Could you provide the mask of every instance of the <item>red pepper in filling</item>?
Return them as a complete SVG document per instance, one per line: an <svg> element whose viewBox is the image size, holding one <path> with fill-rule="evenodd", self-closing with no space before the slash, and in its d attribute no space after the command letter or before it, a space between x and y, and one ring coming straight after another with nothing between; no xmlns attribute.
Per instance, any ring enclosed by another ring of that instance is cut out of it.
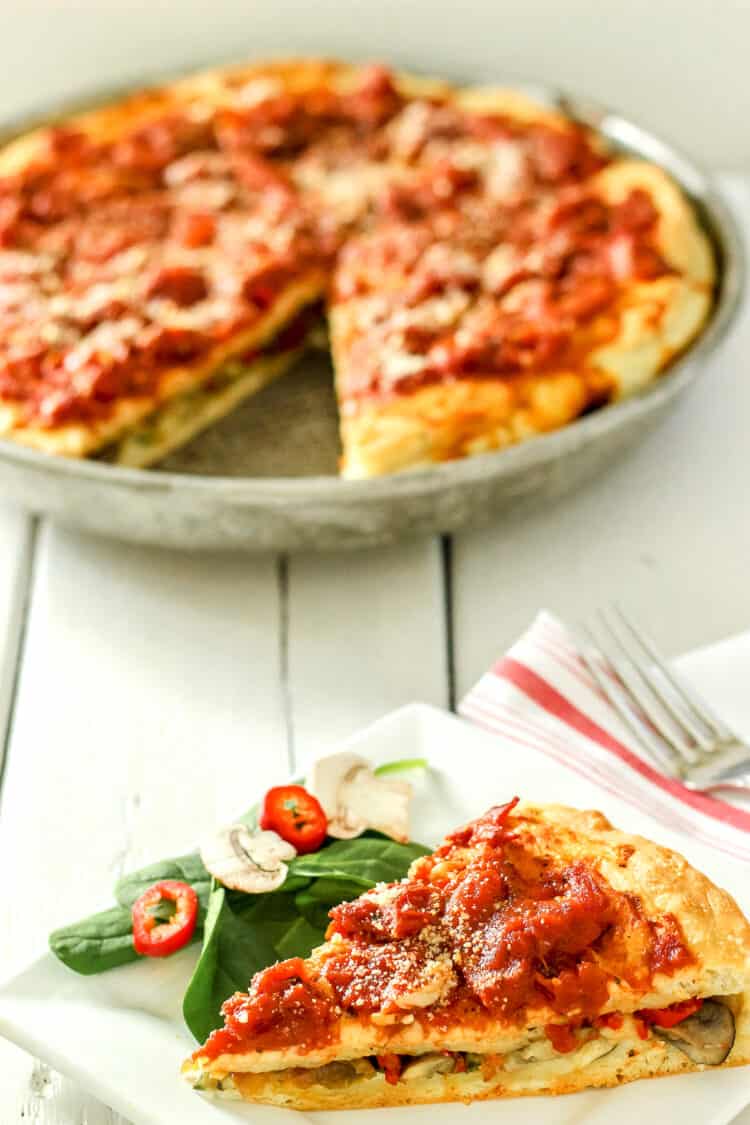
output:
<svg viewBox="0 0 750 1125"><path fill-rule="evenodd" d="M376 1056L377 1062L384 1073L386 1082L392 1085L396 1085L399 1080L401 1072L401 1061L399 1055L390 1053Z"/></svg>
<svg viewBox="0 0 750 1125"><path fill-rule="evenodd" d="M261 809L259 823L261 828L275 831L285 840L294 846L299 854L306 854L318 850L325 839L327 831L327 820L324 810L316 798L299 785L288 785L271 788L266 794Z"/></svg>
<svg viewBox="0 0 750 1125"><path fill-rule="evenodd" d="M159 957L170 955L188 944L194 934L198 913L198 898L193 888L184 882L167 880L155 884L140 896L132 906L133 941L136 952L144 956Z"/></svg>
<svg viewBox="0 0 750 1125"><path fill-rule="evenodd" d="M572 1028L568 1025L548 1024L545 1029L546 1034L556 1051L563 1054L571 1052L577 1048L579 1044Z"/></svg>
<svg viewBox="0 0 750 1125"><path fill-rule="evenodd" d="M460 1052L444 1051L441 1053L447 1057L452 1058L454 1062L454 1069L455 1073L465 1073L467 1069L466 1056Z"/></svg>
<svg viewBox="0 0 750 1125"><path fill-rule="evenodd" d="M670 1028L675 1026L697 1012L703 1005L703 999L696 998L676 1003L663 1009L650 1009L640 1010L636 1014L645 1024L649 1024L664 1028Z"/></svg>
<svg viewBox="0 0 750 1125"><path fill-rule="evenodd" d="M607 1028L613 1030L619 1030L622 1028L624 1021L622 1014L616 1013L606 1013L594 1019L594 1026L598 1028Z"/></svg>

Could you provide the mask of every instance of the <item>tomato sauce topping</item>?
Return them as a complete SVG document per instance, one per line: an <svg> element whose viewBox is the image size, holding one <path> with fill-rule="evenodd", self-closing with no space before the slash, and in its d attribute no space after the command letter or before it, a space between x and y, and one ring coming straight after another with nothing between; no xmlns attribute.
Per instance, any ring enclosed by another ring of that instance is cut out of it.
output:
<svg viewBox="0 0 750 1125"><path fill-rule="evenodd" d="M657 215L651 198L640 188L610 206L586 184L608 160L576 124L519 123L501 114L473 113L435 97L405 99L386 68L363 70L358 85L341 92L324 86L291 93L280 86L214 109L189 107L156 116L112 142L95 141L73 128L50 129L43 152L21 173L0 179L0 398L17 403L27 422L50 427L107 417L121 397L153 395L171 364L196 360L267 313L283 289L311 268L331 271L334 301L377 295L381 310L372 316L356 313L353 339L345 344L344 394L355 402L368 396L408 393L426 383L462 378L503 377L584 361L592 346L615 334L618 294L632 280L653 280L669 271L656 245ZM332 172L351 177L352 191L343 215L327 200L324 176ZM360 172L366 182L374 164L384 165L378 188L357 197ZM456 145L475 157L456 159Z"/></svg>
<svg viewBox="0 0 750 1125"><path fill-rule="evenodd" d="M176 363L194 361L231 334L252 324L271 307L280 291L330 254L330 240L319 237L317 216L307 210L284 170L264 160L259 151L226 151L222 146L221 131L210 115L195 121L188 110L151 121L112 144L95 143L74 131L50 130L44 151L22 174L0 181L0 396L19 405L28 422L53 427L72 422L89 422L109 414L118 398L153 394L164 371Z"/></svg>
<svg viewBox="0 0 750 1125"><path fill-rule="evenodd" d="M515 799L454 832L433 854L415 861L409 880L376 889L330 910L329 944L315 962L315 983L305 977L304 962L286 962L254 977L248 997L235 996L227 1007L227 1031L209 1040L208 1053L301 1042L308 1049L330 1040L334 1010L364 1019L375 1013L400 1017L406 1012L427 1027L445 1030L460 1024L481 1028L490 1020L522 1026L529 1018L546 1018L546 1032L557 1051L571 1051L577 1044L574 1031L584 1025L619 1027L622 1019L603 1012L616 982L647 990L655 972L670 973L693 961L675 917L646 918L638 900L615 890L592 863L578 860L564 864L537 848L535 826L515 810ZM283 1017L290 979L294 989L304 988L303 999L287 1021ZM566 1018L564 1025L549 1019L550 1012Z"/></svg>
<svg viewBox="0 0 750 1125"><path fill-rule="evenodd" d="M452 177L441 166L428 171L421 182L391 186L380 200L384 219L380 226L350 243L338 264L334 279L334 297L342 301L373 295L381 302L377 319L368 321L367 305L353 333L348 350L345 391L354 401L374 395L410 393L422 386L455 378L512 378L522 373L580 368L591 350L615 337L619 322L618 302L625 286L665 276L672 271L656 247L657 213L647 192L634 188L622 202L610 205L587 184L564 182L552 199L532 186L498 201L460 168Z"/></svg>
<svg viewBox="0 0 750 1125"><path fill-rule="evenodd" d="M660 973L670 974L692 963L692 958L684 943L681 928L677 919L670 912L650 924L652 939L649 950L649 966L652 973Z"/></svg>
<svg viewBox="0 0 750 1125"><path fill-rule="evenodd" d="M270 967L255 976L248 994L238 993L228 999L221 1008L225 1023L224 1027L213 1032L200 1053L213 1058L225 1053L239 1050L250 1041L257 1050L272 1049L292 1043L301 1048L323 1045L332 1038L335 1015L335 1007L331 994L312 981L304 961L299 958L293 958Z"/></svg>

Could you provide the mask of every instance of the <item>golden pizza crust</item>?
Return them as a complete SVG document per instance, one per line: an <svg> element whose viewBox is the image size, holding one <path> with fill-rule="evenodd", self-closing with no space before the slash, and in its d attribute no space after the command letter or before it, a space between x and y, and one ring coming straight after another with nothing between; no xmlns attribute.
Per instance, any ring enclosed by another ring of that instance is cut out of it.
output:
<svg viewBox="0 0 750 1125"><path fill-rule="evenodd" d="M340 423L343 452L341 475L348 479L363 479L502 449L535 435L554 430L577 418L589 405L607 398L612 388L611 381L595 372L562 371L531 376L462 378L451 383L435 383L383 401L370 400L350 412L345 402Z"/></svg>
<svg viewBox="0 0 750 1125"><path fill-rule="evenodd" d="M651 281L635 283L628 292L617 338L591 354L589 362L612 377L615 385L615 396L621 398L641 390L658 376L690 343L699 333L710 313L716 276L714 260L709 243L684 195L661 169L642 161L629 160L614 163L596 175L591 182L609 203L621 202L632 189L642 188L650 194L659 215L655 242L657 250L676 272Z"/></svg>
<svg viewBox="0 0 750 1125"><path fill-rule="evenodd" d="M627 834L613 827L600 811L584 811L556 805L535 806L521 802L518 811L530 825L541 850L561 857L565 863L579 859L596 866L615 890L638 896L648 917L672 912L680 923L686 944L698 963L669 976L657 975L655 992L633 997L624 986L614 994L617 1010L632 1011L639 1007L662 1007L689 996L711 995L722 977L728 985L718 990L723 995L746 992L750 987L750 924L730 895L689 864L682 855L640 836Z"/></svg>
<svg viewBox="0 0 750 1125"><path fill-rule="evenodd" d="M694 210L683 193L662 169L645 161L633 159L623 159L610 164L595 175L591 181L592 185L610 203L619 203L634 189L641 188L650 194L659 215L656 240L656 246L669 265L677 270L689 281L709 287L714 284L716 276L715 263L708 239L698 224Z"/></svg>
<svg viewBox="0 0 750 1125"><path fill-rule="evenodd" d="M523 92L512 88L495 86L476 86L457 89L454 93L455 103L468 111L476 113L501 114L522 123L541 123L560 128L567 128L571 121L561 111L551 107Z"/></svg>
<svg viewBox="0 0 750 1125"><path fill-rule="evenodd" d="M693 962L670 975L657 972L647 993L621 981L611 983L604 1011L625 1013L622 1028L577 1032L580 1047L572 1054L558 1054L547 1039L543 1027L561 1020L560 1014L541 1004L527 1011L526 1024L501 1023L490 1018L452 1027L426 1027L419 1021L388 1022L342 1016L335 1041L312 1051L290 1046L283 1049L229 1053L210 1060L199 1052L182 1067L187 1078L201 1088L274 1104L310 1109L406 1104L539 1093L560 1093L703 1068L651 1032L643 1039L631 1014L643 1008L662 1008L690 998L720 998L735 1014L736 1038L724 1067L750 1063L750 925L732 898L678 854L644 838L615 830L601 813L561 807L520 804L514 814L513 833L524 852L553 857L564 866L580 860L597 869L614 890L637 897L646 918L672 914L678 921ZM414 1056L450 1051L485 1056L482 1071L435 1075L425 1082L387 1084L379 1071L370 1072L358 1061L383 1052ZM314 975L316 962L325 959L326 945L313 952L308 962ZM346 1062L362 1073L347 1077Z"/></svg>

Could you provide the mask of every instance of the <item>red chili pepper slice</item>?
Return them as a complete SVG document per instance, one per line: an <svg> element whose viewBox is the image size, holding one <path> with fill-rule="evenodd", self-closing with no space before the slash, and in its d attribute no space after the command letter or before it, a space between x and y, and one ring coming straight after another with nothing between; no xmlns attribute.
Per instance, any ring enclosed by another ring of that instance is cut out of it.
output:
<svg viewBox="0 0 750 1125"><path fill-rule="evenodd" d="M703 999L696 998L676 1003L664 1009L649 1009L641 1010L636 1013L639 1018L646 1023L655 1025L664 1028L672 1028L692 1015L702 1007Z"/></svg>
<svg viewBox="0 0 750 1125"><path fill-rule="evenodd" d="M300 785L287 785L272 788L266 793L261 809L259 823L261 828L275 831L285 840L294 846L299 854L306 854L318 850L324 841L327 833L327 817L322 807L316 798Z"/></svg>
<svg viewBox="0 0 750 1125"><path fill-rule="evenodd" d="M133 941L136 952L144 956L157 957L168 956L188 944L194 933L197 921L199 904L197 894L191 886L181 881L167 880L155 884L139 897L132 906Z"/></svg>
<svg viewBox="0 0 750 1125"><path fill-rule="evenodd" d="M376 1061L384 1073L386 1082L391 1085L395 1085L399 1082L402 1067L400 1057L396 1054L389 1053L381 1055L376 1055Z"/></svg>

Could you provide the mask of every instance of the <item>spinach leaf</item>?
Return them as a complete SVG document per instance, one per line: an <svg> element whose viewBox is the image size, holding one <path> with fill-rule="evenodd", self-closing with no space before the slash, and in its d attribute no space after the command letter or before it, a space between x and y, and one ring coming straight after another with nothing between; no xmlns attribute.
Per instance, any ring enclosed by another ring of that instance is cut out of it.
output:
<svg viewBox="0 0 750 1125"><path fill-rule="evenodd" d="M285 883L282 889L273 893L256 896L243 896L245 905L240 904L237 913L244 923L261 929L274 945L279 959L297 956L307 956L313 947L321 943L328 923L327 909L319 925L311 924L302 916L298 906L298 896L306 893L306 888L289 894Z"/></svg>
<svg viewBox="0 0 750 1125"><path fill-rule="evenodd" d="M275 892L252 896L239 894L234 908L236 914L245 923L262 930L275 948L299 916L295 903L295 894L287 892L285 887Z"/></svg>
<svg viewBox="0 0 750 1125"><path fill-rule="evenodd" d="M211 890L205 924L203 947L183 1000L183 1015L188 1028L198 1040L203 1041L222 1021L220 1011L222 1003L236 991L246 989L254 972L271 964L277 959L276 950L262 928L247 922L229 904L226 889L217 885Z"/></svg>
<svg viewBox="0 0 750 1125"><path fill-rule="evenodd" d="M321 876L320 878L310 881L302 893L307 891L319 902L329 905L336 905L347 900L347 891L354 890L350 897L357 897L361 892L358 886L355 891L348 879Z"/></svg>
<svg viewBox="0 0 750 1125"><path fill-rule="evenodd" d="M133 946L132 927L130 910L118 906L56 930L49 936L49 949L68 967L79 973L88 975L98 973L137 960L139 956Z"/></svg>
<svg viewBox="0 0 750 1125"><path fill-rule="evenodd" d="M166 880L177 880L191 885L198 895L201 911L199 918L200 926L207 910L211 886L211 876L205 867L198 852L156 862L122 877L115 886L115 897L120 906L130 909L136 900L155 883Z"/></svg>
<svg viewBox="0 0 750 1125"><path fill-rule="evenodd" d="M299 915L277 943L277 953L281 960L294 957L307 957L314 948L323 943L328 921L327 916L322 926L312 924L304 917Z"/></svg>
<svg viewBox="0 0 750 1125"><path fill-rule="evenodd" d="M345 881L348 891L355 889L357 894L379 882L392 882L403 877L412 861L422 855L429 854L429 849L415 843L401 844L374 833L368 833L356 839L336 841L315 853L297 857L289 862L290 874L312 878L326 877Z"/></svg>
<svg viewBox="0 0 750 1125"><path fill-rule="evenodd" d="M327 900L322 900L315 893L314 888L318 885L314 883L311 887L301 890L294 896L295 906L301 919L305 921L307 925L320 932L324 933L328 923L328 912L332 903ZM336 887L341 884L335 883Z"/></svg>

